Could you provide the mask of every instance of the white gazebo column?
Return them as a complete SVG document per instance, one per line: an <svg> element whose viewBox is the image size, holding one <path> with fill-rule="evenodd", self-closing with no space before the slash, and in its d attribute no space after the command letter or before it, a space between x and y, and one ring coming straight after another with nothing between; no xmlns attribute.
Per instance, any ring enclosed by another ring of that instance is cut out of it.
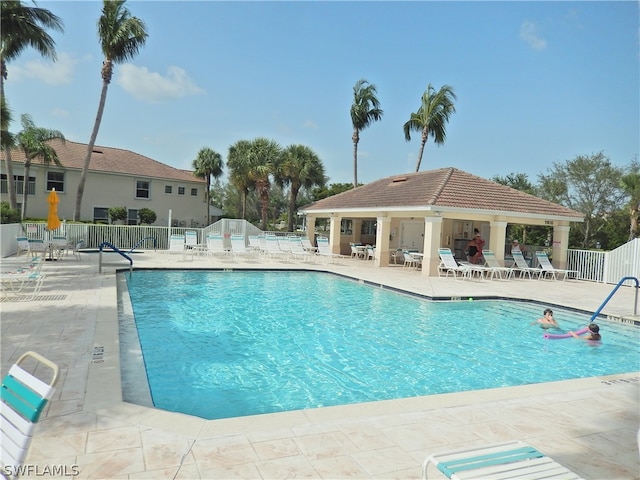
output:
<svg viewBox="0 0 640 480"><path fill-rule="evenodd" d="M422 274L429 276L438 276L438 266L440 262L438 251L441 245L442 225L442 216L436 216L434 217L425 217L425 228L423 248L424 255L422 265Z"/></svg>
<svg viewBox="0 0 640 480"><path fill-rule="evenodd" d="M389 266L389 248L391 229L390 227L391 223L391 218L387 217L377 217L376 240L376 254L374 264L377 267Z"/></svg>
<svg viewBox="0 0 640 480"><path fill-rule="evenodd" d="M565 224L566 225L554 225L553 230L553 237L552 258L555 268L566 269L568 252L568 243L570 226Z"/></svg>
<svg viewBox="0 0 640 480"><path fill-rule="evenodd" d="M490 223L490 239L488 247L489 250L493 251L496 257L501 263L504 259L506 235L507 222L502 220L492 220Z"/></svg>
<svg viewBox="0 0 640 480"><path fill-rule="evenodd" d="M330 218L330 233L329 237L330 249L331 253L336 254L340 254L341 244L340 245L341 233L341 217L337 215L332 214Z"/></svg>
<svg viewBox="0 0 640 480"><path fill-rule="evenodd" d="M315 233L316 217L312 215L307 215L306 218L306 235L312 244L313 245L315 245Z"/></svg>

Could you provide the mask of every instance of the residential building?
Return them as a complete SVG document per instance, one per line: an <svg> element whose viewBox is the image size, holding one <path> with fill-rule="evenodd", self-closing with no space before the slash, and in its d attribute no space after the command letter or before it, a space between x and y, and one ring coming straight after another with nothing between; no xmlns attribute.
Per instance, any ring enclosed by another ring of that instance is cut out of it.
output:
<svg viewBox="0 0 640 480"><path fill-rule="evenodd" d="M112 147L95 146L93 152L84 190L80 220L109 224L108 209L112 207L125 207L128 212L128 224L139 224L138 211L145 207L155 212L157 217L155 225L166 225L171 217L172 226L197 227L207 225L209 212L205 203L206 181L195 177L192 171L178 169L131 151ZM47 196L54 187L59 197L58 213L60 218L69 220L73 218L78 186L88 145L71 141L63 142L56 140L51 142L58 155L61 165L43 164L42 159L33 159L27 181L24 177L24 154L16 149L12 150L11 155L18 202L21 208L23 189L28 190L27 218L46 218L48 210ZM8 201L7 188L7 178L3 151L0 155L2 162L0 169L0 201Z"/></svg>

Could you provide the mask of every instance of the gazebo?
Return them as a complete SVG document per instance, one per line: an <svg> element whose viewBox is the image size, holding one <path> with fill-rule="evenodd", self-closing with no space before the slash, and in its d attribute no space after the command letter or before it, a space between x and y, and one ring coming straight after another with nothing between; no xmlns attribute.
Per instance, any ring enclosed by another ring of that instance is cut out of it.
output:
<svg viewBox="0 0 640 480"><path fill-rule="evenodd" d="M485 249L493 250L500 261L504 259L507 224L537 225L553 227L550 242L554 264L560 269L566 266L570 222L583 222L583 215L576 211L455 168L449 167L430 171L402 174L384 178L300 208L300 213L306 216L307 232L310 237L314 235L316 218L330 218L329 240L332 253L348 253L352 242L368 243L376 245L375 266L389 266L390 252L400 248L412 248L424 253L422 273L426 275L436 275L439 262L438 248L449 247L459 255L477 229L486 241Z"/></svg>

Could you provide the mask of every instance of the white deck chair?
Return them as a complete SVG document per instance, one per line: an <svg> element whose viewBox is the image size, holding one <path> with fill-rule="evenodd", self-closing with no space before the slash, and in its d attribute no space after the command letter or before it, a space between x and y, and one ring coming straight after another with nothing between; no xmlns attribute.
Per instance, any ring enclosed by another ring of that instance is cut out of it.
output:
<svg viewBox="0 0 640 480"><path fill-rule="evenodd" d="M316 254L317 252L317 247L314 247L308 237L304 236L306 237L301 237L301 241L305 250L311 253Z"/></svg>
<svg viewBox="0 0 640 480"><path fill-rule="evenodd" d="M212 256L221 255L228 255L230 252L224 248L224 237L220 234L209 233L206 237L207 250L207 254Z"/></svg>
<svg viewBox="0 0 640 480"><path fill-rule="evenodd" d="M261 253L262 251L260 243L260 237L257 235L250 235L248 236L249 248L257 253Z"/></svg>
<svg viewBox="0 0 640 480"><path fill-rule="evenodd" d="M471 278L471 269L467 266L459 265L452 252L449 248L440 248L438 251L441 262L438 268L439 276L443 276L448 277L449 273L455 278Z"/></svg>
<svg viewBox="0 0 640 480"><path fill-rule="evenodd" d="M492 270L492 276L497 274L501 279L505 279L507 280L512 278L514 273L514 269L509 267L504 267L500 265L496 257L494 252L491 250L483 250L483 257L485 260L487 267Z"/></svg>
<svg viewBox="0 0 640 480"><path fill-rule="evenodd" d="M523 255L521 251L512 251L512 255L514 260L515 266L514 272L518 272L520 279L525 273L531 279L533 275L539 277L542 271L541 269L529 267L527 262Z"/></svg>
<svg viewBox="0 0 640 480"><path fill-rule="evenodd" d="M341 255L332 253L330 249L329 239L326 237L317 237L318 255L330 262L334 260L342 257Z"/></svg>
<svg viewBox="0 0 640 480"><path fill-rule="evenodd" d="M2 440L1 445L1 459L4 473L9 473L9 477L17 477L17 470L23 463L30 447L34 427L55 390L54 386L57 382L59 370L56 364L34 352L28 351L23 354L10 369L6 377L2 380L0 410L1 419L0 426ZM26 371L19 365L28 359L35 360L39 366L43 365L52 371L51 378L48 383Z"/></svg>
<svg viewBox="0 0 640 480"><path fill-rule="evenodd" d="M575 270L571 270L559 269L555 268L551 263L545 251L537 251L536 256L541 268L541 272L539 275L540 279L550 276L555 280L558 280L561 275L563 277L563 281L566 280L569 275L573 275L577 279L580 273L580 272Z"/></svg>
<svg viewBox="0 0 640 480"><path fill-rule="evenodd" d="M184 260L185 252L185 237L182 235L170 235L169 247L166 251L166 259L168 259L170 255L175 254L182 254Z"/></svg>
<svg viewBox="0 0 640 480"><path fill-rule="evenodd" d="M52 253L54 258L61 259L67 252L68 247L69 249L69 244L66 236L54 235L51 241L51 247Z"/></svg>
<svg viewBox="0 0 640 480"><path fill-rule="evenodd" d="M198 245L198 235L196 231L185 231L185 248L188 249L193 249L197 247Z"/></svg>
<svg viewBox="0 0 640 480"><path fill-rule="evenodd" d="M301 238L297 236L289 236L288 238L290 245L290 250L292 255L295 259L299 259L304 261L314 258L313 254L305 249L302 242Z"/></svg>
<svg viewBox="0 0 640 480"><path fill-rule="evenodd" d="M25 252L25 255L29 255L30 251L30 247L29 242L27 237L17 236L16 238L18 245L17 256L20 256L22 252Z"/></svg>
<svg viewBox="0 0 640 480"><path fill-rule="evenodd" d="M266 246L266 250L268 255L273 258L282 258L286 253L281 248L280 243L277 236L273 235L267 235L265 238Z"/></svg>
<svg viewBox="0 0 640 480"><path fill-rule="evenodd" d="M247 258L252 255L252 250L248 249L246 244L244 235L230 235L231 247L231 251L236 258L242 257L243 258Z"/></svg>
<svg viewBox="0 0 640 480"><path fill-rule="evenodd" d="M430 455L425 459L422 469L422 478L426 480L428 467L431 462L437 469L452 480L475 479L526 479L530 480L547 479L578 480L580 477L530 445L521 441L515 441L498 444L443 452Z"/></svg>

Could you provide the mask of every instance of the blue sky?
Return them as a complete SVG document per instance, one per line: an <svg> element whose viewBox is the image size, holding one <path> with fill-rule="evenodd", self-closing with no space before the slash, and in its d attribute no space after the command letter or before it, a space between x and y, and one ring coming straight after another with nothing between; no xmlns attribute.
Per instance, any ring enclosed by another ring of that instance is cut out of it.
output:
<svg viewBox="0 0 640 480"><path fill-rule="evenodd" d="M116 65L97 144L131 150L178 168L189 168L201 147L212 147L226 159L229 146L239 140L264 136L285 145L303 144L312 148L322 160L331 183L353 181L352 127L349 113L355 84L361 77L376 85L384 117L362 132L359 146L358 181L366 183L385 176L414 171L419 145L419 133L406 143L401 127L418 107L428 82L437 89L447 83L458 95L443 146L427 142L421 170L453 166L485 178L523 172L534 182L540 173L571 158L603 151L615 165L628 165L640 151L640 40L638 2L216 2L128 1L128 10L146 23L149 36L146 44L131 63ZM11 131L20 131L19 115L29 112L38 126L58 129L70 140L87 143L94 123L101 87L100 69L102 61L96 26L103 2L73 2L41 1L37 4L63 18L65 34L55 33L58 62L45 61L30 49L9 65L5 91L16 120Z"/></svg>

